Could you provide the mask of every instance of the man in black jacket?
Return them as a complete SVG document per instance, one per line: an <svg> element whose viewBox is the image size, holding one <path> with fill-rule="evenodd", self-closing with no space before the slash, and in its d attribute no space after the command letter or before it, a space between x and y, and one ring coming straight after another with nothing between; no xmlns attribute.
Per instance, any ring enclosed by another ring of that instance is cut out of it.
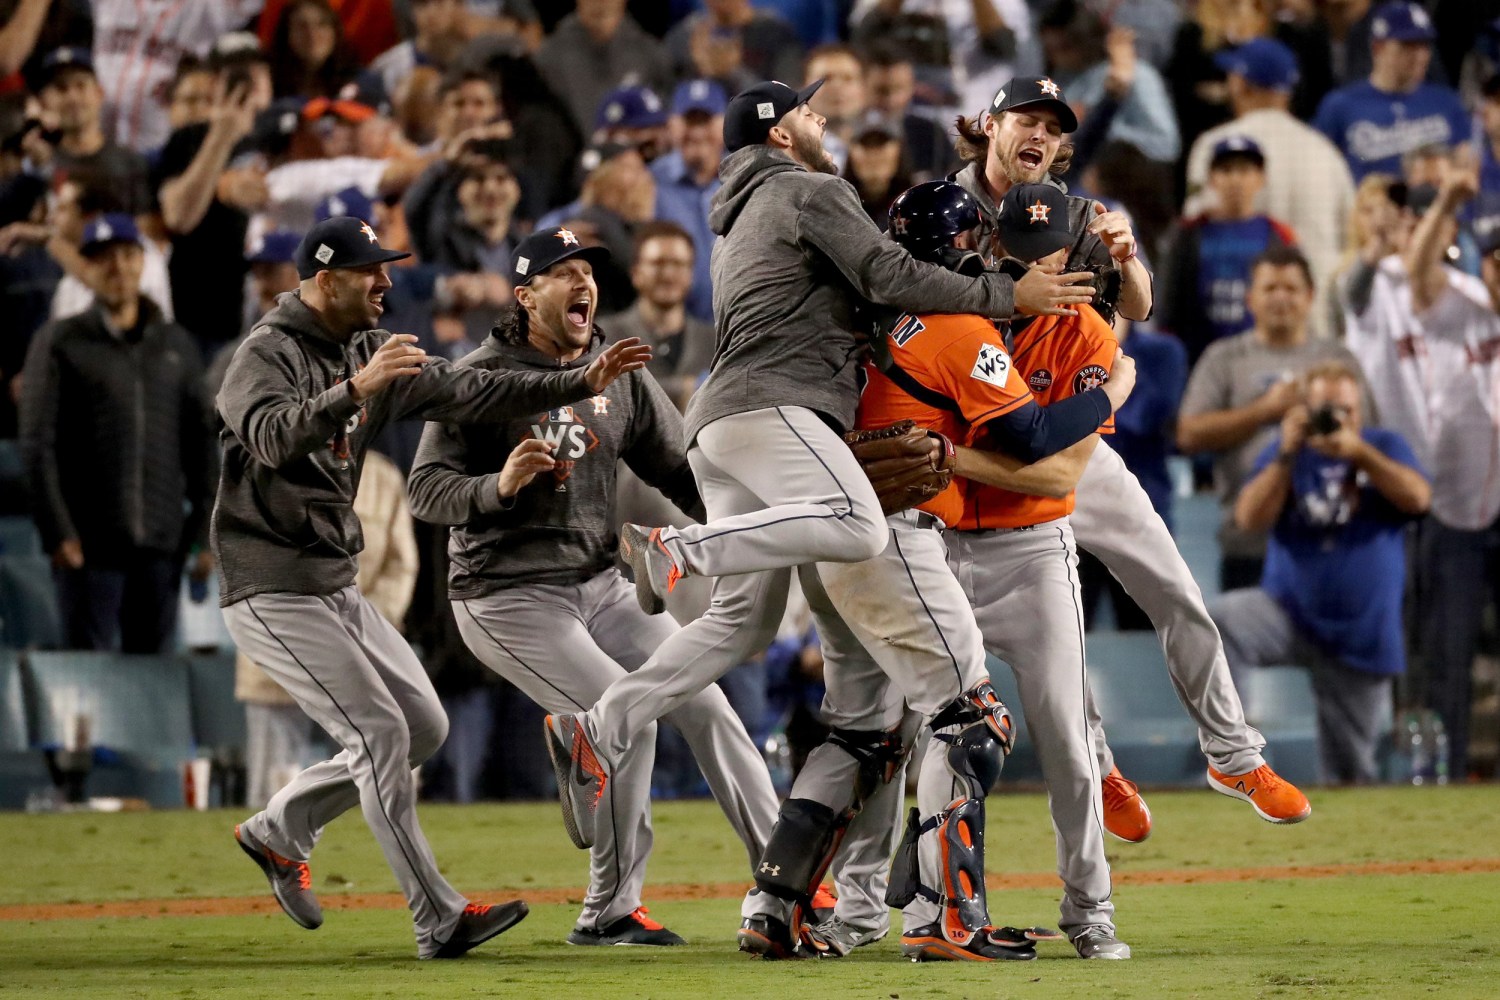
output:
<svg viewBox="0 0 1500 1000"><path fill-rule="evenodd" d="M589 367L550 373L484 372L429 358L409 336L376 329L391 282L384 265L407 256L382 249L370 224L344 215L316 224L297 248L300 289L285 294L236 350L218 397L224 458L212 528L226 624L239 649L260 665L344 748L341 753L300 773L259 813L236 828L236 840L265 873L279 902L292 920L311 930L322 923L306 862L325 824L358 803L413 911L420 958L454 958L517 923L527 911L520 900L495 907L468 903L442 876L415 816L416 788L411 770L441 746L448 726L436 693L411 648L353 585L363 536L353 508L364 451L386 423L409 416L476 422L499 420L583 400L649 360L649 350L627 341L602 352Z"/></svg>
<svg viewBox="0 0 1500 1000"><path fill-rule="evenodd" d="M213 449L199 351L185 329L164 319L156 304L138 292L144 256L135 222L126 214L101 215L84 230L81 252L95 273L96 302L90 310L47 326L32 341L24 370L21 431L37 524L53 561L69 649L121 649L127 653L164 653L173 639L183 558L191 547L206 550L208 513L213 487ZM210 572L206 554L195 571Z"/></svg>

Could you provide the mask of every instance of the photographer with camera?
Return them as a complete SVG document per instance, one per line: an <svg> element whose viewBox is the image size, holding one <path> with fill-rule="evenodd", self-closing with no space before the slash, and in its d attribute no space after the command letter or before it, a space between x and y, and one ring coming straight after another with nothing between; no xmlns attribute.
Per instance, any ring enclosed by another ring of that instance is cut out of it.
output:
<svg viewBox="0 0 1500 1000"><path fill-rule="evenodd" d="M1312 367L1296 385L1296 400L1283 415L1278 433L1256 458L1253 472L1234 505L1235 525L1248 532L1270 532L1261 586L1229 591L1210 605L1237 686L1243 691L1246 673L1252 667L1294 663L1310 669L1317 706L1320 761L1325 782L1366 783L1376 780L1375 750L1391 696L1392 678L1406 671L1401 609L1405 585L1406 526L1427 511L1433 491L1408 442L1395 430L1363 426L1360 379L1355 367L1333 360Z"/></svg>

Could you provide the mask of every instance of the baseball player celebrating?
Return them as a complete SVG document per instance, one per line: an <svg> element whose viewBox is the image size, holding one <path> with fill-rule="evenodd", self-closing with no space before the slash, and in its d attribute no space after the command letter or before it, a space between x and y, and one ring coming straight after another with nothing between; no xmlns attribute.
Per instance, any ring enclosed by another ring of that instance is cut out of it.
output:
<svg viewBox="0 0 1500 1000"><path fill-rule="evenodd" d="M1273 771L1261 755L1266 740L1246 722L1218 635L1201 595L1166 526L1119 455L1105 444L1094 449L1077 484L1077 504L1070 519L1076 543L1096 556L1149 616L1160 635L1174 689L1199 728L1200 747L1209 761L1208 785L1220 793L1247 800L1261 817L1275 823L1296 823L1311 814L1305 795ZM998 227L998 205L1013 185L1045 182L1062 149L1062 136L1077 129L1077 119L1056 84L1047 78L1016 77L998 92L982 125L971 118L960 122L959 153L971 162L952 178L977 198L983 215L982 240L993 240ZM1100 285L1114 287L1120 314L1131 319L1147 319L1152 305L1151 276L1137 257L1133 231L1123 213L1109 212L1091 199L1069 196L1066 200L1069 229L1075 236L1065 265L1070 269L1101 269ZM1091 697L1089 715L1103 780L1106 829L1121 839L1137 843L1150 835L1151 813L1135 788L1116 768ZM1011 488L1026 492L1026 479L1011 481ZM1111 296L1102 303L1107 312L1117 304ZM990 471L1003 475L998 464Z"/></svg>
<svg viewBox="0 0 1500 1000"><path fill-rule="evenodd" d="M827 692L823 710L834 732L809 758L785 804L755 878L761 890L805 906L855 817L873 799L875 820L858 835L885 844L900 802L899 777L918 724L930 725L934 742L922 765L909 842L892 877L891 904L905 907L902 951L914 959L995 961L1034 958L1032 936L990 924L984 890L984 799L998 776L1010 739L1009 720L986 676L984 643L962 588L950 571L940 529L964 517L964 492L944 475L926 477L952 450L949 440L997 439L1035 461L1063 451L1090 437L1128 395L1133 383L1130 361L1119 361L1122 378L1041 407L1015 372L994 324L980 315L900 315L880 340L856 420L862 429L848 436L889 512L890 542L880 556L860 564L820 563L816 580L802 574L823 643ZM975 249L979 212L973 198L951 182L932 182L906 191L891 208L891 234L915 256L959 270L984 268ZM776 938L799 940L814 954L841 954L884 934L884 903L855 892L830 924L787 934L768 916L747 919L741 932L742 947L771 955ZM909 441L919 474L917 486L907 484L902 457Z"/></svg>
<svg viewBox="0 0 1500 1000"><path fill-rule="evenodd" d="M300 288L282 295L237 349L218 397L224 457L211 538L220 572L223 615L238 648L266 670L344 749L301 773L234 832L240 847L262 868L287 916L310 930L323 921L306 863L326 823L358 804L413 910L420 958L454 958L514 925L528 912L521 900L493 906L470 903L444 880L415 816L416 788L411 769L432 754L446 736L447 720L425 671L402 637L353 586L363 538L353 507L364 450L387 422L409 416L472 421L501 420L590 398L649 360L649 349L625 340L603 352L586 368L555 372L492 372L454 368L413 346L414 337L376 329L390 281L385 264L409 255L382 249L367 222L337 216L313 227L296 250Z"/></svg>
<svg viewBox="0 0 1500 1000"><path fill-rule="evenodd" d="M632 372L584 402L496 424L427 424L409 481L413 511L425 520L452 526L449 593L460 632L474 655L551 712L585 711L613 681L637 667L676 629L670 618L644 614L630 585L614 566L613 507L618 459L686 512L702 509L686 458L679 412L649 372ZM583 247L568 229L536 231L519 245L514 258L516 308L477 351L458 363L459 368L541 372L585 366L604 336L593 324L597 298L592 266L610 256L607 249ZM640 896L652 840L649 801L656 728L651 723L619 761L602 795L584 910L567 941L582 945L676 945L682 939L647 916ZM665 717L682 731L712 790L753 859L760 857L773 823L778 802L763 760L719 686L710 685Z"/></svg>
<svg viewBox="0 0 1500 1000"><path fill-rule="evenodd" d="M725 113L726 156L709 221L720 238L711 251L718 347L710 375L687 412L688 457L709 517L705 524L651 531L627 524L621 532L621 553L631 562L643 607L660 612L664 596L684 574L716 577L709 612L667 639L643 668L613 683L585 715L551 715L546 724L567 824L590 844L601 790L636 734L771 641L782 614L792 566L814 561L860 562L880 554L890 535L875 494L839 435L854 418L860 349L851 330L853 304L862 299L918 311L953 310L1006 318L1014 311L1054 312L1092 297L1087 275L1030 275L1018 282L994 273L972 279L917 260L883 236L864 212L853 186L838 177L822 142L825 120L806 105L821 81L799 91L768 81L736 95Z"/></svg>

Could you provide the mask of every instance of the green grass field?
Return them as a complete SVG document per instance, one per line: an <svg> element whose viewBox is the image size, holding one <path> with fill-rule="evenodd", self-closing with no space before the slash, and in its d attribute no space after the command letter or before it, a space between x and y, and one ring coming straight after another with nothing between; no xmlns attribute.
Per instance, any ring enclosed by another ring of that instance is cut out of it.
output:
<svg viewBox="0 0 1500 1000"><path fill-rule="evenodd" d="M1500 786L1317 793L1309 822L1285 829L1260 822L1245 806L1206 791L1150 794L1156 832L1143 846L1111 842L1119 932L1137 954L1129 963L1083 963L1064 944L1042 945L1037 962L963 966L903 963L889 939L841 961L761 964L734 952L737 899L692 899L689 886L745 882L746 859L711 803L668 803L656 809L657 844L647 888L652 914L691 941L688 948L666 950L573 948L561 943L576 914L576 903L537 902L525 923L457 963L419 963L404 910L336 908L343 893L390 893L396 885L356 812L330 827L313 863L315 884L330 910L321 930L304 932L278 913L243 916L160 916L155 901L131 917L29 919L19 906L198 899L262 897L266 884L229 837L238 813L0 816L0 853L12 859L0 896L0 997L387 997L554 996L574 998L929 998L1425 997L1494 998L1500 986ZM423 808L423 823L452 882L475 899L499 899L582 887L587 857L566 843L554 804ZM991 799L990 870L1035 878L1054 869L1053 843L1041 795L1004 795ZM1058 887L991 892L991 911L999 923L1055 923ZM1275 878L1243 880L1242 868L1278 868ZM669 884L678 900L651 902L650 887ZM1390 865L1374 874L1326 868Z"/></svg>

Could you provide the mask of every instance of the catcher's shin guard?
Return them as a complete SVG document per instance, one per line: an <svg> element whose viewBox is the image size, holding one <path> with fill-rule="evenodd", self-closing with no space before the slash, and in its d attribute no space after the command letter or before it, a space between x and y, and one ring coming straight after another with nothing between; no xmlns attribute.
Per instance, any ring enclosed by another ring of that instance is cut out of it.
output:
<svg viewBox="0 0 1500 1000"><path fill-rule="evenodd" d="M805 902L810 899L828 868L854 813L850 810L837 811L822 803L807 799L789 798L782 805L775 825L754 873L756 886L771 895L794 902Z"/></svg>
<svg viewBox="0 0 1500 1000"><path fill-rule="evenodd" d="M755 882L762 892L807 905L828 870L849 825L876 789L901 773L920 719L910 712L893 731L865 731L834 729L827 742L847 754L857 765L848 804L842 810L807 798L788 798L784 803L755 873Z"/></svg>
<svg viewBox="0 0 1500 1000"><path fill-rule="evenodd" d="M983 799L995 785L1012 744L1013 722L987 679L971 688L933 718L931 724L935 745L928 752L941 752L948 771L969 793L950 802L943 810L922 822L916 809L911 811L905 835L893 863L887 905L903 908L919 895L940 906L940 924L947 939L958 946L967 944L975 933L989 925L984 876L984 841L985 811ZM938 837L938 871L921 871L918 842L924 834Z"/></svg>

